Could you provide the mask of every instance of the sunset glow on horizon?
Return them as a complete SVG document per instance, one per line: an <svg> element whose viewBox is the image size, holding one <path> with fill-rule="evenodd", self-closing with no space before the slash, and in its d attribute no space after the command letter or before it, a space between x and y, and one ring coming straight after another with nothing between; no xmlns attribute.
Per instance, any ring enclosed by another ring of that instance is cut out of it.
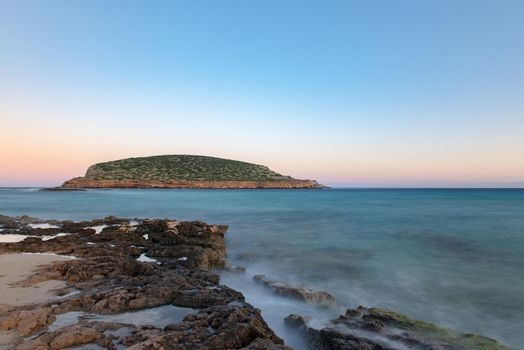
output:
<svg viewBox="0 0 524 350"><path fill-rule="evenodd" d="M330 186L413 187L524 187L524 3L516 1L499 2L491 1L414 1L362 2L334 1L322 7L316 2L244 1L219 2L51 1L54 6L39 1L1 2L0 9L0 186L55 186L72 177L83 176L89 164L123 158L165 154L194 154L221 157L266 165L275 171L298 178L310 178Z"/></svg>

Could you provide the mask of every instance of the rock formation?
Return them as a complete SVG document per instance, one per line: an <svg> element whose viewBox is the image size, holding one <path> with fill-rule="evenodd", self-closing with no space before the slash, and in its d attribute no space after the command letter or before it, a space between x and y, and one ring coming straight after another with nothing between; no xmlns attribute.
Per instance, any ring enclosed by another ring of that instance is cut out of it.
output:
<svg viewBox="0 0 524 350"><path fill-rule="evenodd" d="M0 332L9 337L10 343L2 348L21 349L60 349L86 344L94 344L109 349L125 348L140 349L288 349L267 325L258 309L245 302L242 294L219 283L219 277L209 270L225 265L224 235L228 226L206 224L198 221L186 222L171 220L146 220L138 222L110 217L88 222L52 221L58 228L31 228L27 223L35 222L34 218L11 218L3 216L0 222L10 227L1 234L20 233L32 236L20 242L0 244L0 253L50 253L71 255L78 258L59 262L44 267L33 276L19 283L29 286L51 279L66 281L67 287L60 291L55 299L45 304L0 308ZM174 322L163 327L141 324L99 321L105 317L159 307L166 305L188 308L189 312L180 322ZM74 322L60 325L58 319L71 317L77 314L82 316ZM41 236L54 236L51 240L42 240ZM59 231L69 233L59 236Z"/></svg>
<svg viewBox="0 0 524 350"><path fill-rule="evenodd" d="M264 275L255 275L254 280L271 289L275 294L291 298L324 307L329 307L331 308L336 306L336 298L331 294L325 291L315 291L305 288L295 287L283 282L275 281L269 279Z"/></svg>
<svg viewBox="0 0 524 350"><path fill-rule="evenodd" d="M21 306L0 305L0 345L2 349L60 349L84 345L109 349L246 349L255 350L270 349L279 350L290 349L267 325L258 309L247 303L241 293L221 284L213 269L227 267L224 235L229 227L222 225L211 225L198 221L187 222L172 220L132 220L113 217L81 222L48 220L44 221L27 216L14 218L0 215L1 235L26 235L25 239L18 242L0 244L0 254L27 253L51 253L76 257L41 267L35 274L15 283L24 287L35 287L40 283L52 280L63 281L55 297L47 302ZM426 350L509 350L496 341L482 336L448 330L426 322L412 320L405 316L385 309L358 307L331 321L321 329L314 328L308 324L309 318L292 314L285 319L285 324L301 333L311 349L326 350L397 350L401 349ZM277 294L324 306L335 306L335 298L331 294L299 288L258 275L254 279ZM175 308L166 313L169 317L160 324L150 315L159 315L165 307ZM141 312L149 312L145 318L139 316ZM179 318L172 316L181 311Z"/></svg>
<svg viewBox="0 0 524 350"><path fill-rule="evenodd" d="M308 324L309 318L296 315L289 315L285 320L286 325L301 332L312 349L323 350L340 350L344 349L363 350L396 350L401 349L424 350L510 350L493 339L477 335L462 333L439 327L427 322L412 320L406 316L392 311L376 308L366 308L361 306L356 309L348 309L345 314L331 321L329 325L321 329L312 328Z"/></svg>

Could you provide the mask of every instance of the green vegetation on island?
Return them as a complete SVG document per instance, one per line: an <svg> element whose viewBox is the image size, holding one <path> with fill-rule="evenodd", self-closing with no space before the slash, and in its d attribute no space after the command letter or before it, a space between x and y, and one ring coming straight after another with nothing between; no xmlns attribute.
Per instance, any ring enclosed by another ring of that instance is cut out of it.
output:
<svg viewBox="0 0 524 350"><path fill-rule="evenodd" d="M123 159L95 164L88 168L85 178L100 180L141 180L168 181L269 181L292 180L290 176L284 176L275 172L264 166L245 162L212 157L191 155L162 155L156 156Z"/></svg>

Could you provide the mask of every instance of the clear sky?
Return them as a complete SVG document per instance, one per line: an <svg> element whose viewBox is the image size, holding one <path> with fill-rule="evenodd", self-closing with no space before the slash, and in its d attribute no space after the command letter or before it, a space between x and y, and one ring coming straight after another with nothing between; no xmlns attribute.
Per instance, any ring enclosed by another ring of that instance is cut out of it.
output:
<svg viewBox="0 0 524 350"><path fill-rule="evenodd" d="M203 154L261 163L282 173L301 178L315 178L328 185L361 186L471 186L524 184L524 0L351 1L223 0L197 1L137 1L77 0L51 1L0 0L0 186L55 185L72 176L81 176L91 163L127 157L160 154Z"/></svg>

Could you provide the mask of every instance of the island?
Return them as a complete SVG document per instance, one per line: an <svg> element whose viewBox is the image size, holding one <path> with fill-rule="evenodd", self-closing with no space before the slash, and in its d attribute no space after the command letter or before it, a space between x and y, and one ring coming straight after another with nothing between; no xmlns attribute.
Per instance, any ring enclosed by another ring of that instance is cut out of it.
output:
<svg viewBox="0 0 524 350"><path fill-rule="evenodd" d="M282 175L269 169L265 166L246 162L213 157L193 155L162 155L158 156L129 158L90 165L84 177L78 177L65 181L60 188L66 189L81 188L161 188L192 189L317 189L326 187L313 180L302 180Z"/></svg>

